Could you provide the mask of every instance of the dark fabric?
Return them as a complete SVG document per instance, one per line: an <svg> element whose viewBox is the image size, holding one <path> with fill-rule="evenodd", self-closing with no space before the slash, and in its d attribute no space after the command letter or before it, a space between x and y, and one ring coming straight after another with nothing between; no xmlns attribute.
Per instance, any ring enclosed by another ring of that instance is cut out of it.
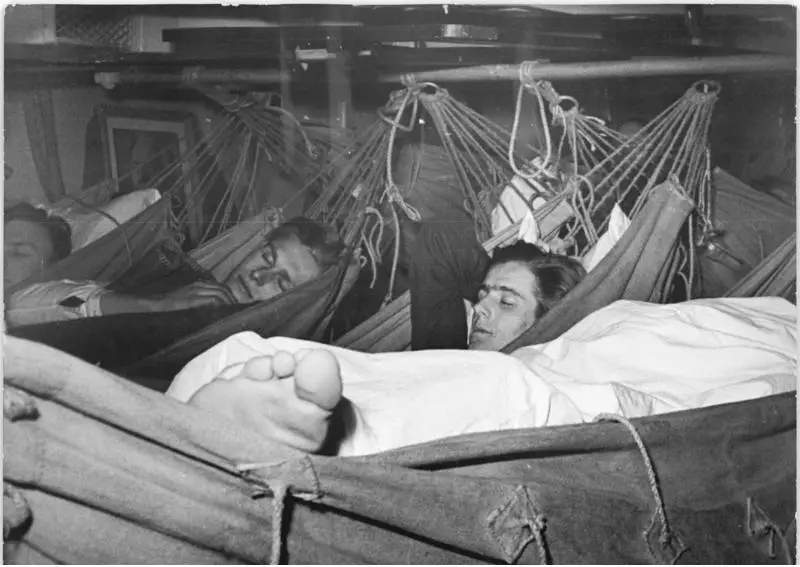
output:
<svg viewBox="0 0 800 567"><path fill-rule="evenodd" d="M47 347L9 338L4 358L4 493L16 494L17 515L4 505L4 521L26 516L29 521L17 524L14 542L5 542L8 562L100 564L174 564L265 563L270 560L275 523L273 490L280 484L291 487L283 508L279 538L283 562L301 564L486 564L501 562L571 564L648 564L652 563L775 564L791 562L782 543L796 512L796 398L792 394L632 420L653 463L658 488L664 502L665 525L658 520L657 505L644 460L630 432L620 423L601 423L477 434L452 438L362 458L305 456L224 420L149 391ZM260 463L264 466L247 478L236 470L237 463Z"/></svg>
<svg viewBox="0 0 800 567"><path fill-rule="evenodd" d="M91 280L101 282L112 282L133 267L151 250L166 241L174 239L174 234L170 227L169 218L169 199L162 199L128 221L97 240L84 247L37 275L8 289L6 293L13 293L35 283L65 279L76 280Z"/></svg>
<svg viewBox="0 0 800 567"><path fill-rule="evenodd" d="M318 278L270 300L253 304L220 306L208 306L172 312L122 314L13 328L8 332L15 336L47 344L104 368L111 369L133 379L144 378L149 386L164 390L178 371L193 358L220 341L237 332L252 331L266 337L278 335L299 338L310 338L330 314L344 270L340 268L333 268Z"/></svg>
<svg viewBox="0 0 800 567"><path fill-rule="evenodd" d="M471 219L464 204L467 198L460 185L451 159L446 149L440 146L408 142L399 149L393 173L402 195L406 202L417 210L425 221L434 220L449 220L462 221Z"/></svg>
<svg viewBox="0 0 800 567"><path fill-rule="evenodd" d="M775 296L782 297L796 303L797 272L796 253L796 234L793 234L739 282L725 293L723 297L744 297Z"/></svg>
<svg viewBox="0 0 800 567"><path fill-rule="evenodd" d="M645 206L636 216L621 238L597 266L568 294L551 310L534 323L532 327L502 350L507 353L532 344L540 344L557 338L589 314L619 299L660 302L665 298L664 293L675 267L673 262L676 243L683 225L695 204L678 188L669 182L654 188Z"/></svg>
<svg viewBox="0 0 800 567"><path fill-rule="evenodd" d="M118 293L126 293L144 296L171 292L199 281L216 281L212 274L191 260L188 255L179 248L174 241L166 241L148 251L134 266L105 288Z"/></svg>
<svg viewBox="0 0 800 567"><path fill-rule="evenodd" d="M713 175L712 223L715 230L721 233L714 240L716 247L709 250L701 250L699 261L703 297L721 297L775 250L791 235L796 232L796 211L794 206L783 202L769 195L755 190L718 167Z"/></svg>
<svg viewBox="0 0 800 567"><path fill-rule="evenodd" d="M58 146L54 109L51 90L47 88L37 88L32 90L23 99L23 107L27 132L30 144L31 155L43 190L49 202L54 202L60 199L65 193Z"/></svg>
<svg viewBox="0 0 800 567"><path fill-rule="evenodd" d="M472 222L443 221L439 222L427 221L420 226L410 255L411 269L411 350L436 349L465 349L467 345L467 322L463 300L475 301L489 262L489 256L477 239Z"/></svg>

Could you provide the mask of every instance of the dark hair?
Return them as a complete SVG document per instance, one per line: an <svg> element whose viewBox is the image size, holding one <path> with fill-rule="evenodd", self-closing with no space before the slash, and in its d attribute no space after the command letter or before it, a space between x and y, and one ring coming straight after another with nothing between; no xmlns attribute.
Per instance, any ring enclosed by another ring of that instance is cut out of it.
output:
<svg viewBox="0 0 800 567"><path fill-rule="evenodd" d="M62 217L50 213L25 202L16 204L4 209L4 222L21 221L33 223L42 227L47 231L53 247L53 255L52 262L56 262L70 255L72 248L71 239L72 235L70 226Z"/></svg>
<svg viewBox="0 0 800 567"><path fill-rule="evenodd" d="M586 270L578 260L562 255L549 253L530 243L520 241L511 245L496 249L490 262L489 268L509 262L518 262L524 264L529 269L536 279L536 287L533 291L538 303L536 313L537 318L541 317L551 309L579 283L586 274Z"/></svg>
<svg viewBox="0 0 800 567"><path fill-rule="evenodd" d="M338 262L345 248L336 229L320 222L304 217L296 217L281 224L268 235L268 241L273 242L293 235L297 237L300 242L311 249L320 265L321 270L324 271Z"/></svg>

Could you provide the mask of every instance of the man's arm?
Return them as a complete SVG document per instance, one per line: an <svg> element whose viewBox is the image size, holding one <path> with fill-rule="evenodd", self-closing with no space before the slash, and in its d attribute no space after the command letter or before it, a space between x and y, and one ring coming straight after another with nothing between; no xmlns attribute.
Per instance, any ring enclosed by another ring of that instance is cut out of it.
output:
<svg viewBox="0 0 800 567"><path fill-rule="evenodd" d="M488 265L489 257L477 239L472 223L460 221L440 221L421 225L410 254L411 272L411 300L412 350L437 349L467 349L467 324L464 299L474 301Z"/></svg>
<svg viewBox="0 0 800 567"><path fill-rule="evenodd" d="M62 280L35 284L16 293L8 300L6 319L9 327L52 322L114 314L171 311L185 309L212 304L220 305L234 303L234 299L227 287L220 284L207 282L198 282L171 292L157 295L140 296L111 292L95 282L87 281L79 282Z"/></svg>

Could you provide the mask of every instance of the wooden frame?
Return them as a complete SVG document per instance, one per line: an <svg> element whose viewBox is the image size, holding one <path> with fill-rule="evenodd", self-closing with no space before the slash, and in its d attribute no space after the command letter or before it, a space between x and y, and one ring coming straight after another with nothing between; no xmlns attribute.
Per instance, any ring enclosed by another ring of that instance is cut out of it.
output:
<svg viewBox="0 0 800 567"><path fill-rule="evenodd" d="M134 190L150 188L152 184L168 166L182 159L181 168L170 173L156 188L163 192L185 178L184 186L174 195L185 204L192 194L193 187L197 186L190 153L196 146L197 120L193 113L155 108L141 108L104 106L97 109L104 152L104 163L106 179L121 180L119 192L123 194ZM189 221L190 236L194 237L194 230L202 224L202 211L194 211Z"/></svg>

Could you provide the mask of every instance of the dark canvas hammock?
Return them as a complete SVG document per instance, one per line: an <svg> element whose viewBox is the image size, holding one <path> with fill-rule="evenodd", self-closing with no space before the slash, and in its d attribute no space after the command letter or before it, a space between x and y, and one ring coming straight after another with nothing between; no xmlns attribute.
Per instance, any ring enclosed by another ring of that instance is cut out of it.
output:
<svg viewBox="0 0 800 567"><path fill-rule="evenodd" d="M48 347L8 337L4 357L4 553L7 562L43 564L199 564L283 562L305 564L560 564L735 563L768 564L792 563L796 534L796 401L793 393L700 409L631 420L628 425L610 422L466 435L355 459L302 455L224 420L143 388Z"/></svg>
<svg viewBox="0 0 800 567"><path fill-rule="evenodd" d="M780 247L787 237L796 233L796 212L795 207L752 188L718 167L713 173L713 224L715 232L702 247L699 256L699 265L703 286L703 295L707 297L717 297L724 294Z"/></svg>
<svg viewBox="0 0 800 567"><path fill-rule="evenodd" d="M147 184L161 188L162 199L96 241L70 255L41 273L6 290L13 292L37 282L65 279L113 282L138 263L147 254L165 244L192 249L208 243L225 230L262 212L272 184L259 183L257 173L264 173L263 165L271 176L284 176L295 190L319 168L317 155L330 145L319 130L306 131L291 115L273 102L271 94L234 95L223 87L205 88L197 87L223 110L210 131L175 161L162 167L152 165L160 162L161 154L153 156L148 166L157 171ZM117 179L107 180L87 189L77 197L67 197L54 206L56 210L76 207L83 212L95 211L114 197L122 180L136 172L132 171ZM222 155L235 156L227 179L220 161ZM291 123L294 144L286 144L285 120Z"/></svg>
<svg viewBox="0 0 800 567"><path fill-rule="evenodd" d="M252 304L202 307L174 312L124 314L80 319L14 328L10 334L47 344L105 368L112 369L132 379L145 378L147 384L164 392L178 371L193 358L232 334L243 331L252 331L264 336L285 336L318 340L329 322L332 313L352 283L357 272L357 266L343 262L313 280L269 300Z"/></svg>
<svg viewBox="0 0 800 567"><path fill-rule="evenodd" d="M206 91L233 114L192 152L192 161L212 160L212 153L228 138L244 138L242 152L227 191L207 227L236 223L217 237L204 228L201 244L190 253L188 262L174 252L175 224L192 221L194 208L188 202L176 219L167 197L41 276L40 280L93 278L101 273L112 290L127 293L164 292L158 286L165 280L196 276L197 267L209 272L219 281L255 246L259 246L270 230L279 224L280 211L257 211L256 216L242 218L242 212L251 209L233 205L251 202L256 189L255 176L259 160L277 160L284 169L291 170L291 165L279 160L279 132L273 114L283 112L277 107L261 108L265 101L254 95L239 97L219 88ZM361 228L365 210L350 203L344 221L346 242L350 247L337 266L313 281L275 299L254 304L217 307L209 306L175 312L116 315L12 328L12 334L48 344L107 368L121 371L135 378L143 370L151 385L154 377L168 382L153 384L163 390L178 370L196 355L233 333L248 330L267 336L278 334L300 338L320 339L336 307L355 279L359 266L353 262L353 239ZM205 179L193 194L193 200L202 204L212 188L211 180ZM297 136L301 146L309 152L309 137ZM123 252L132 248L136 251L135 263ZM191 268L188 275L179 270L184 263ZM160 240L155 237L163 233L173 238ZM239 183L248 171L248 183ZM98 266L98 270L88 271L89 264ZM302 194L303 188L292 197Z"/></svg>
<svg viewBox="0 0 800 567"><path fill-rule="evenodd" d="M723 297L740 297L773 296L782 297L796 303L797 271L796 253L797 237L796 232L788 238L749 273L726 292Z"/></svg>
<svg viewBox="0 0 800 567"><path fill-rule="evenodd" d="M8 295L35 283L64 279L79 280L92 280L100 282L112 282L138 263L150 252L159 245L175 241L177 236L170 227L169 219L170 215L168 200L163 199L149 207L119 227L36 275L5 290Z"/></svg>

